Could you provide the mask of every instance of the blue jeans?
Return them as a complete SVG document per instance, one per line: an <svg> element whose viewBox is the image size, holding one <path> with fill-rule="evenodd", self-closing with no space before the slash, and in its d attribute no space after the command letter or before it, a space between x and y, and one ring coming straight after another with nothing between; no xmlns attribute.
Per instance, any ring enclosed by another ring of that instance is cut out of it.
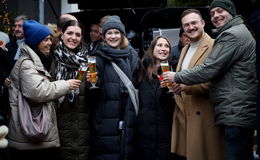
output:
<svg viewBox="0 0 260 160"><path fill-rule="evenodd" d="M254 129L243 128L241 127L236 127L224 126L224 131L226 143L226 154L227 160L253 160L253 141Z"/></svg>

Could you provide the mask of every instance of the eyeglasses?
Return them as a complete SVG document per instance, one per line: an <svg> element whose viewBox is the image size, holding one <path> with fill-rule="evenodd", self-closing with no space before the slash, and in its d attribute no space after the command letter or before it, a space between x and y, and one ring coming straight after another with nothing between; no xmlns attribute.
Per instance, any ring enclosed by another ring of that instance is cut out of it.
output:
<svg viewBox="0 0 260 160"><path fill-rule="evenodd" d="M186 29L190 27L191 26L197 26L201 20L195 20L193 21L189 22L191 23L186 23L181 26L185 29Z"/></svg>

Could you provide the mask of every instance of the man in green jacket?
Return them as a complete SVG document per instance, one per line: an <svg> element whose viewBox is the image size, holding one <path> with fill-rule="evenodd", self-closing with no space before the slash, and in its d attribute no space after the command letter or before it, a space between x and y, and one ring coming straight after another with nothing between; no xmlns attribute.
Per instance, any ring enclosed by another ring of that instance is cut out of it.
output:
<svg viewBox="0 0 260 160"><path fill-rule="evenodd" d="M164 74L164 80L173 81L177 83L182 83L188 85L203 83L209 81L210 83L210 95L215 111L216 124L223 127L226 143L226 150L227 160L253 160L252 142L256 120L256 99L257 83L255 67L255 40L245 25L241 17L236 14L235 6L231 0L214 0L210 5L210 14L212 23L217 28L213 31L217 36L212 51L206 59L204 63L193 68L176 73L174 72L169 72Z"/></svg>

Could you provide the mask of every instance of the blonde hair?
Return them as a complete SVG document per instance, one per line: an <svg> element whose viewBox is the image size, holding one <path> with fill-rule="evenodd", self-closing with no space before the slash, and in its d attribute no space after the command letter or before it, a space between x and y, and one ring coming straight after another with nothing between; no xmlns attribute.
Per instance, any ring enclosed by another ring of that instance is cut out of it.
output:
<svg viewBox="0 0 260 160"><path fill-rule="evenodd" d="M57 29L57 25L56 24L48 23L47 25L51 31L53 36L57 36L58 34Z"/></svg>
<svg viewBox="0 0 260 160"><path fill-rule="evenodd" d="M110 16L111 15L107 15L105 16L104 16L100 19L99 26L102 27L102 26L107 20Z"/></svg>
<svg viewBox="0 0 260 160"><path fill-rule="evenodd" d="M129 41L124 34L120 32L122 39L122 40L118 47L120 49L124 49L128 47L129 43Z"/></svg>

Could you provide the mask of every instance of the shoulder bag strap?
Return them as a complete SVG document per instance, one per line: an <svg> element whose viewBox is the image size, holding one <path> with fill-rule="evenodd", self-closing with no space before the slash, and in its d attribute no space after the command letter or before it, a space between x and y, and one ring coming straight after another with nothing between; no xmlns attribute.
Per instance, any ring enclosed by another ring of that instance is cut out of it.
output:
<svg viewBox="0 0 260 160"><path fill-rule="evenodd" d="M134 107L136 114L137 115L138 115L139 105L138 90L136 89L135 88L132 83L122 70L113 62L111 62L113 67L126 87L128 90L130 97L131 100L134 106Z"/></svg>

